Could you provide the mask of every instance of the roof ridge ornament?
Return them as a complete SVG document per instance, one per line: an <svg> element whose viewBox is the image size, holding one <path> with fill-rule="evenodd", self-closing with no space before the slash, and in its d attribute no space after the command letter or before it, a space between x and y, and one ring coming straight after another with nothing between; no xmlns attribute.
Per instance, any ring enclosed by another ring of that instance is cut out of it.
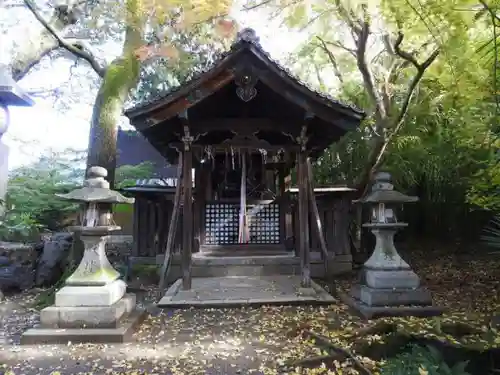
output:
<svg viewBox="0 0 500 375"><path fill-rule="evenodd" d="M242 41L254 44L260 46L260 38L257 36L256 31L252 28L247 27L238 32L237 35L236 42L242 42Z"/></svg>

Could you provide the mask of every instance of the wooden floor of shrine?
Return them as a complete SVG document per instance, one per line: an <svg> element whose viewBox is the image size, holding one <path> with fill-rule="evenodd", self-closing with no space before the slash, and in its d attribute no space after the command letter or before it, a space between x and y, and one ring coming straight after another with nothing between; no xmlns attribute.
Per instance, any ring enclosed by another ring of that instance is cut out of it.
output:
<svg viewBox="0 0 500 375"><path fill-rule="evenodd" d="M193 278L191 290L182 290L182 280L178 279L166 292L165 296L158 302L158 307L167 308L188 308L193 307L206 308L248 306L271 305L325 304L335 303L335 299L319 285L312 281L311 288L301 288L301 275L274 275L272 276L235 276L213 277L201 277Z"/></svg>

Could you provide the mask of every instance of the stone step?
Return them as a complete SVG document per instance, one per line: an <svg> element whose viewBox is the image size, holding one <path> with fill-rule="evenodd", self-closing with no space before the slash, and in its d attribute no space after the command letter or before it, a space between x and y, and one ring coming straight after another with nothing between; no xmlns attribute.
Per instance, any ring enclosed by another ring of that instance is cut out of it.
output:
<svg viewBox="0 0 500 375"><path fill-rule="evenodd" d="M293 252L281 255L263 256L213 256L200 253L193 254L192 259L192 277L250 276L260 275L264 276L271 275L300 275L300 259ZM313 277L324 277L325 268L319 252L311 252L311 273ZM335 273L341 273L351 271L351 257L346 255L340 255L335 258L335 262L332 267ZM180 262L180 258L177 254L173 257L168 279L171 283L183 275L182 274ZM163 262L163 255L156 256L156 264L161 266Z"/></svg>

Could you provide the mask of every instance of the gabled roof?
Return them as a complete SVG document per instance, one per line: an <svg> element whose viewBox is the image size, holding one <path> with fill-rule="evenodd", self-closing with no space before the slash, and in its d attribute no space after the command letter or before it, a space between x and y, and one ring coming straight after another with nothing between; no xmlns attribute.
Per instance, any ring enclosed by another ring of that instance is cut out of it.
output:
<svg viewBox="0 0 500 375"><path fill-rule="evenodd" d="M355 125L349 128L355 128L365 116L363 111L351 105L343 103L326 94L314 90L294 76L292 73L270 57L268 53L264 51L253 29L244 29L239 33L236 41L229 50L221 55L211 68L199 74L194 78L187 82L171 90L162 96L154 98L126 110L124 114L132 120L139 117L147 116L147 113L166 106L194 92L206 82L212 79L225 70L239 63L243 54L248 53L265 65L267 69L278 75L282 81L294 89L326 110L332 110L354 120ZM306 106L306 103L300 103Z"/></svg>

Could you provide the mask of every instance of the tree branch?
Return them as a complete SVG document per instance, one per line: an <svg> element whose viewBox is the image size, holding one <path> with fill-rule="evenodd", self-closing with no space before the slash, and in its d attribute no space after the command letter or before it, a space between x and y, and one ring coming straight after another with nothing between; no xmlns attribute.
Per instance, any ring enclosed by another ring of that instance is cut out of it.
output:
<svg viewBox="0 0 500 375"><path fill-rule="evenodd" d="M38 10L32 0L24 0L24 3L34 16L49 33L56 39L59 44L59 46L67 50L73 54L78 58L82 58L90 64L93 69L100 77L104 77L106 68L101 65L93 53L89 50L89 46L82 41L74 42L73 44L63 38L47 21Z"/></svg>
<svg viewBox="0 0 500 375"><path fill-rule="evenodd" d="M414 93L426 70L435 60L439 54L439 49L434 50L430 55L423 63L419 63L411 54L401 50L400 46L403 40L403 34L400 33L394 47L396 54L408 63L409 63L415 66L417 70L417 74L414 76L409 85L402 105L397 116L393 122L390 133L385 138L382 142L379 141L372 150L368 163L370 167L361 179L360 186L363 192L362 197L367 193L369 186L368 182L370 181L373 175L380 166L383 160L386 150L394 136L399 132L404 123L405 117L408 111L409 105Z"/></svg>
<svg viewBox="0 0 500 375"><path fill-rule="evenodd" d="M369 22L364 22L357 41L356 60L358 68L362 76L364 84L368 92L368 94L372 100L375 108L375 115L376 121L379 125L383 125L387 117L385 108L379 92L376 87L375 80L368 64L366 57L367 42L370 34Z"/></svg>
<svg viewBox="0 0 500 375"><path fill-rule="evenodd" d="M322 41L327 45L331 45L337 48L342 49L350 54L355 57L356 55L356 51L353 49L351 49L340 43L335 41Z"/></svg>
<svg viewBox="0 0 500 375"><path fill-rule="evenodd" d="M349 27L351 31L351 32L355 38L358 36L362 29L359 24L356 23L354 15L349 11L342 5L340 0L335 0L335 5L338 13L341 18L346 22Z"/></svg>
<svg viewBox="0 0 500 375"><path fill-rule="evenodd" d="M317 36L316 38L320 41L321 45L320 48L324 49L323 50L327 55L333 68L335 74L341 84L344 84L344 81L339 69L339 68L334 55L333 54L329 49L326 43L321 37Z"/></svg>
<svg viewBox="0 0 500 375"><path fill-rule="evenodd" d="M398 38L395 43L394 48L396 54L416 67L417 73L412 80L410 84L404 101L399 114L395 122L396 126L393 130L398 131L406 114L412 97L415 89L423 76L427 68L432 64L439 54L439 49L434 50L430 55L423 63L419 63L411 54L404 51L400 47L403 40L403 34L399 32Z"/></svg>

